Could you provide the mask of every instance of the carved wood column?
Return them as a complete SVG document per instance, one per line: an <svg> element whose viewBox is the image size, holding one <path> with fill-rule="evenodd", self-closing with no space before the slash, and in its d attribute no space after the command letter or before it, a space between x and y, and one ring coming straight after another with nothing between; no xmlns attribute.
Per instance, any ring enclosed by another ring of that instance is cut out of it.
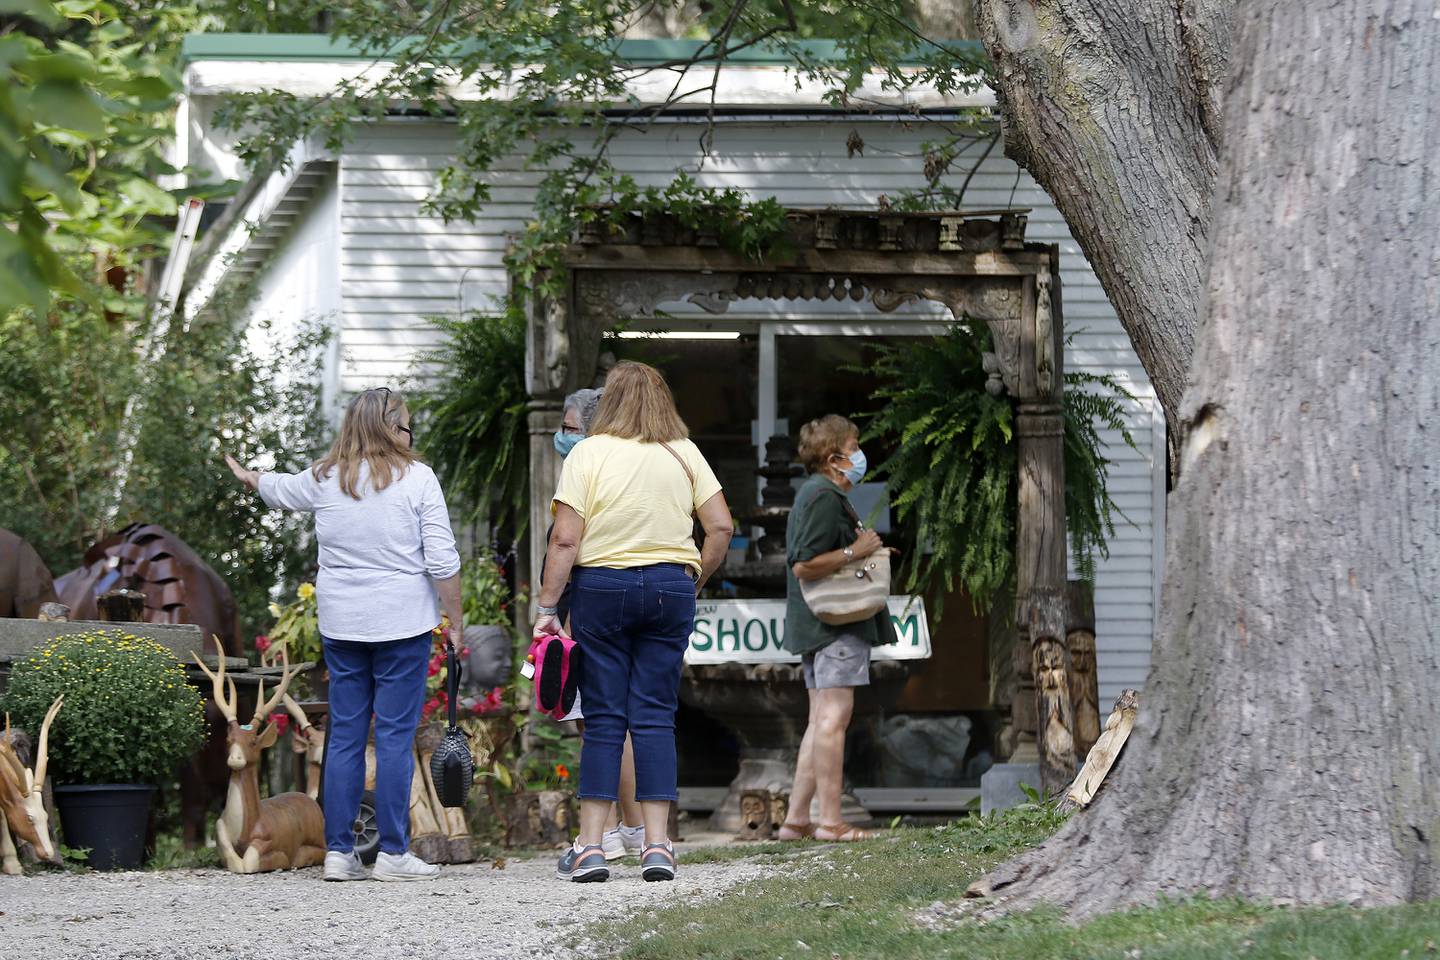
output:
<svg viewBox="0 0 1440 960"><path fill-rule="evenodd" d="M1074 720L1070 694L1071 659L1066 637L1066 544L1064 490L1064 427L1062 411L1063 372L1059 318L1050 270L1025 280L1020 332L1017 423L1019 471L1016 559L1017 621L1020 634L1016 663L1021 685L1016 697L1017 711L1027 698L1035 705L1034 728L1017 716L1020 740L1014 761L1026 761L1028 731L1034 729L1034 745L1041 768L1041 786L1047 795L1056 795L1068 785L1075 772ZM1024 655L1028 651L1034 698L1025 697Z"/></svg>
<svg viewBox="0 0 1440 960"><path fill-rule="evenodd" d="M547 545L546 536L550 523L549 507L558 482L561 461L553 446L553 434L561 422L563 399L573 374L571 343L571 284L566 284L564 294L556 297L543 296L533 293L527 296L526 383L531 397L528 416L529 495L528 550L524 553L529 569L521 571L521 581L529 583L531 608L539 592L541 568ZM536 289L545 278L537 277ZM521 628L529 629L528 621Z"/></svg>

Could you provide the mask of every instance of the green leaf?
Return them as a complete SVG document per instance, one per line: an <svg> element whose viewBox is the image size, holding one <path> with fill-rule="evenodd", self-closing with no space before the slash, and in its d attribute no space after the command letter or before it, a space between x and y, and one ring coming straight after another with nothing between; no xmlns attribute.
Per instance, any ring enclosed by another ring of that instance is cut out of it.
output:
<svg viewBox="0 0 1440 960"><path fill-rule="evenodd" d="M0 14L11 16L25 16L45 26L53 29L61 25L63 19L53 6L44 0L0 0Z"/></svg>
<svg viewBox="0 0 1440 960"><path fill-rule="evenodd" d="M95 138L103 137L107 131L108 115L91 92L74 82L60 81L46 81L36 86L31 93L31 107L35 115L44 125L65 130Z"/></svg>

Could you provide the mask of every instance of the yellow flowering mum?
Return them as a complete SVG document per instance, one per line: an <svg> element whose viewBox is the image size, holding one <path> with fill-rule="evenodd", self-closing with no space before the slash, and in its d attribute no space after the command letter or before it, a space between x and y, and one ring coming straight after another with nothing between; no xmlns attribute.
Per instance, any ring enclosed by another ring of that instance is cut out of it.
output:
<svg viewBox="0 0 1440 960"><path fill-rule="evenodd" d="M299 587L297 592L299 597L304 600L308 601L314 598L316 590L313 584L309 583L302 583Z"/></svg>

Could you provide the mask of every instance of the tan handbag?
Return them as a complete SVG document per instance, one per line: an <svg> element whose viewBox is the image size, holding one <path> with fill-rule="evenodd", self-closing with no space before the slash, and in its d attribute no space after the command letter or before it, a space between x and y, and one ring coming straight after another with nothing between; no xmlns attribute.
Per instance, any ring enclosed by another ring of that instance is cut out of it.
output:
<svg viewBox="0 0 1440 960"><path fill-rule="evenodd" d="M838 570L817 580L799 580L801 593L807 606L819 621L830 625L841 625L858 622L873 617L886 607L890 591L891 568L889 551L882 547L867 557L851 560ZM848 499L841 496L846 508L860 531L864 528Z"/></svg>

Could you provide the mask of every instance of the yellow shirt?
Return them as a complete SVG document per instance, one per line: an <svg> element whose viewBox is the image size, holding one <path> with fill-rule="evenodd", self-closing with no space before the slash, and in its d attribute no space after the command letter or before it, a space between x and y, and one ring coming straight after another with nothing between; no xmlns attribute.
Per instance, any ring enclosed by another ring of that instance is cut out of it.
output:
<svg viewBox="0 0 1440 960"><path fill-rule="evenodd" d="M689 467L694 479L693 486L678 460L661 445L597 434L580 441L565 460L554 501L572 507L585 522L576 562L578 566L630 568L660 563L681 563L700 571L700 557L693 538L692 512L723 489L709 465L691 440L670 441L669 446Z"/></svg>

